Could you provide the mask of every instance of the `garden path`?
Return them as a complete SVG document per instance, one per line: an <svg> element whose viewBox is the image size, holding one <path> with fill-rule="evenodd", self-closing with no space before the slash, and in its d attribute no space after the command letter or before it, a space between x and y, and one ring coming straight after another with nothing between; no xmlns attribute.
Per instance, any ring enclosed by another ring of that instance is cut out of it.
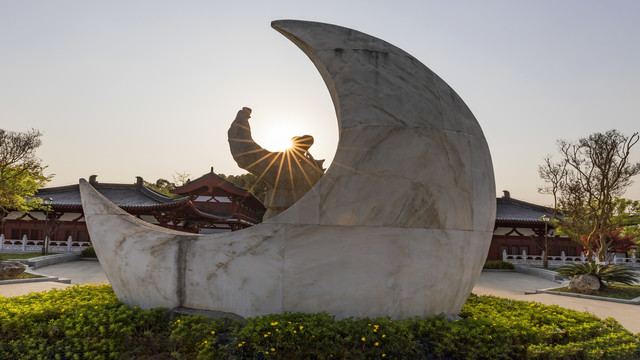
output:
<svg viewBox="0 0 640 360"><path fill-rule="evenodd" d="M99 261L82 261L76 261L52 265L36 269L32 272L39 274L71 279L71 284L50 281L42 282L32 282L4 285L0 285L0 296L8 297L21 296L33 292L40 292L55 289L62 289L75 284L94 283L108 283L108 280L101 267Z"/></svg>

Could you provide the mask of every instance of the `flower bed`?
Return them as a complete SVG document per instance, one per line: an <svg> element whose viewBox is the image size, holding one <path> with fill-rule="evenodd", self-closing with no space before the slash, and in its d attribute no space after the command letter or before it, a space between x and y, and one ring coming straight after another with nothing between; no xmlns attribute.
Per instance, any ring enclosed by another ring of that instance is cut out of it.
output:
<svg viewBox="0 0 640 360"><path fill-rule="evenodd" d="M117 300L109 285L78 286L20 297L0 299L0 358L68 359L357 359L606 359L634 358L639 355L640 340L611 318L602 320L590 314L542 304L491 297L470 296L461 311L459 320L448 320L441 316L425 319L391 320L387 318L337 320L325 313L309 314L295 313L275 314L247 319L243 322L227 320L210 320L197 316L182 316L170 321L166 309L143 310L127 307Z"/></svg>

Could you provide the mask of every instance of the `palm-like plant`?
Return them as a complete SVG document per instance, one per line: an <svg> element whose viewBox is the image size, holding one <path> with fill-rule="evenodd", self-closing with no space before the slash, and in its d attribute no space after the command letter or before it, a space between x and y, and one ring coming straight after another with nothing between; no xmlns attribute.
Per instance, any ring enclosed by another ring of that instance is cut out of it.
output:
<svg viewBox="0 0 640 360"><path fill-rule="evenodd" d="M605 286L603 282L612 283L620 283L628 285L632 285L637 280L638 274L632 269L622 264L597 264L594 262L589 262L583 263L563 266L558 269L558 273L565 276L574 276L586 274L591 274L599 279L601 286Z"/></svg>

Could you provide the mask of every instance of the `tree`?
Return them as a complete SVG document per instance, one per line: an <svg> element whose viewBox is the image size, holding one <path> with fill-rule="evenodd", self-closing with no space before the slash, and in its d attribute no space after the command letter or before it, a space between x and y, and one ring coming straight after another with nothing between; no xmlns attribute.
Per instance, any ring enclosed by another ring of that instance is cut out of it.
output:
<svg viewBox="0 0 640 360"><path fill-rule="evenodd" d="M176 171L174 175L172 176L174 181L174 183L177 187L182 186L191 181L190 178L191 174L189 174L183 171L182 173Z"/></svg>
<svg viewBox="0 0 640 360"><path fill-rule="evenodd" d="M541 240L537 233L535 239L537 244L541 242L544 244L538 246L544 250L543 257L543 266L546 270L548 267L548 256L549 240L548 236L550 231L554 230L554 226L557 222L557 211L560 192L567 174L567 162L559 163L553 163L550 156L544 158L544 164L539 166L538 170L540 178L547 182L547 185L538 188L538 192L544 194L549 194L553 196L552 218L547 220L545 214L543 221L545 221L545 232ZM549 222L553 226L548 226Z"/></svg>
<svg viewBox="0 0 640 360"><path fill-rule="evenodd" d="M218 174L219 176L228 181L239 187L247 190L257 197L260 201L264 202L267 186L265 182L261 180L258 181L257 177L250 173L247 173L239 175L232 175Z"/></svg>
<svg viewBox="0 0 640 360"><path fill-rule="evenodd" d="M0 129L0 214L6 214L12 210L16 210L25 212L42 207L41 199L33 197L39 187L43 187L54 175L43 175L46 167L41 164L41 160L35 156L35 151L41 144L41 132L35 129L25 132L16 132Z"/></svg>
<svg viewBox="0 0 640 360"><path fill-rule="evenodd" d="M181 196L170 192L172 190L189 182L190 182L190 175L185 172L180 173L176 171L173 176L173 183L163 178L159 178L155 183L144 181L144 185L149 188L155 191L168 197L177 197Z"/></svg>
<svg viewBox="0 0 640 360"><path fill-rule="evenodd" d="M168 181L167 179L159 178L155 183L147 182L145 179L144 184L145 186L159 193L168 197L177 197L178 195L172 193L169 191L176 188L176 184Z"/></svg>
<svg viewBox="0 0 640 360"><path fill-rule="evenodd" d="M545 188L558 193L557 200L554 194L554 207L563 215L556 220L560 230L574 240L584 243L589 258L595 253L600 261L606 261L607 253L612 247L614 239L610 234L621 226L620 220L625 217L617 212L619 204L618 200L632 183L632 177L640 173L640 163L631 163L629 159L631 150L640 138L637 132L628 137L615 130L610 130L605 133L595 133L586 138L582 138L575 142L564 140L558 140L558 150L562 158L558 164L546 159L542 169L557 169L557 175L541 171L541 178L550 185Z"/></svg>

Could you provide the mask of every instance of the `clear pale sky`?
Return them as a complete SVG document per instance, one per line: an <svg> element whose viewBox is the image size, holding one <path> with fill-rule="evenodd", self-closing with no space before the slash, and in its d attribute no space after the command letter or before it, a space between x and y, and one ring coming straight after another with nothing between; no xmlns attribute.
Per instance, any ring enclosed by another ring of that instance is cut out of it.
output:
<svg viewBox="0 0 640 360"><path fill-rule="evenodd" d="M556 139L576 139L615 128L627 135L640 130L640 1L553 0L529 1L273 1L35 1L0 0L0 128L21 132L33 128L43 131L43 144L37 154L56 176L49 186L69 185L96 173L101 182L133 183L138 175L151 182L162 177L170 180L175 172L187 172L195 178L214 168L217 173L242 174L229 153L226 132L237 111L244 106L253 108L252 125L255 140L271 150L273 138L309 134L316 138L311 153L330 162L335 152L338 134L335 112L326 87L311 61L296 46L270 27L271 20L294 19L317 21L349 27L388 41L411 54L444 79L463 98L481 124L492 153L498 195L509 189L513 198L549 205L552 199L536 192L541 183L536 170L545 155L556 153ZM626 195L640 201L640 177ZM640 162L640 144L632 159Z"/></svg>

